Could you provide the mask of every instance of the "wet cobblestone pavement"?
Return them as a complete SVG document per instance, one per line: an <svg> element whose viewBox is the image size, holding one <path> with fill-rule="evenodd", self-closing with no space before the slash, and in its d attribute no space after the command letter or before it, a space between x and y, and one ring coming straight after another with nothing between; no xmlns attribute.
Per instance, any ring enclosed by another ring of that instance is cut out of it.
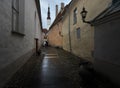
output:
<svg viewBox="0 0 120 88"><path fill-rule="evenodd" d="M81 60L81 59L67 52L62 50L62 49L53 48L47 47L49 48L42 48L42 51L41 56L37 56L33 55L24 66L19 69L6 85L5 84L4 88L118 88L114 86L107 80L103 79L101 79L101 77L97 77L94 73L90 75L84 75L87 77L83 80L81 76L79 74L79 64Z"/></svg>

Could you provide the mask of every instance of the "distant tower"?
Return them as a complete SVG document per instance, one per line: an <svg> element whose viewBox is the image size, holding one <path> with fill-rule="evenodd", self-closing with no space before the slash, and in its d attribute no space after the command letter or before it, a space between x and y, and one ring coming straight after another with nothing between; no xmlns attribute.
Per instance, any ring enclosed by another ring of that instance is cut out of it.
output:
<svg viewBox="0 0 120 88"><path fill-rule="evenodd" d="M48 9L47 18L47 28L48 30L51 24L51 20L50 13L50 7L48 5Z"/></svg>
<svg viewBox="0 0 120 88"><path fill-rule="evenodd" d="M61 6L61 10L65 9L64 8L64 3L62 1Z"/></svg>

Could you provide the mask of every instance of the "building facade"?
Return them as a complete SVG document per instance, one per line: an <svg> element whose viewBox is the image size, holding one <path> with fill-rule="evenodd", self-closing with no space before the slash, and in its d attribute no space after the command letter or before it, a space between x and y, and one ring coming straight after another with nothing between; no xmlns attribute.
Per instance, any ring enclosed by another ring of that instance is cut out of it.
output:
<svg viewBox="0 0 120 88"><path fill-rule="evenodd" d="M60 21L57 25L56 23L52 28L51 27L48 33L48 41L49 45L53 47L57 47L62 48L62 38L61 31L62 27L61 29L62 25L62 23Z"/></svg>
<svg viewBox="0 0 120 88"><path fill-rule="evenodd" d="M98 16L94 19L95 35L95 48L94 59L95 57L94 65L95 69L100 72L104 75L108 77L110 80L116 84L119 84L120 87L120 58L119 59L120 55L120 45L119 47L120 43L120 23L119 25L120 21L120 1L118 0L113 0L113 1L112 5L103 12Z"/></svg>
<svg viewBox="0 0 120 88"><path fill-rule="evenodd" d="M69 7L67 11L66 12L66 13L63 18L63 24L62 28L63 38L63 49L67 51L71 52L76 55L90 61L94 61L93 57L94 49L94 27L89 24L83 23L82 18L80 14L83 8L83 5L87 10L88 12L86 20L93 20L94 18L111 4L111 1L109 0L103 0L105 1L97 0L98 1L94 0L92 2L88 0L73 0L69 3ZM98 4L101 3L101 5Z"/></svg>
<svg viewBox="0 0 120 88"><path fill-rule="evenodd" d="M41 20L40 7L39 0L0 0L0 38L0 76L0 88L1 88L17 70L27 61L34 52L40 48L41 44L41 31L42 27Z"/></svg>
<svg viewBox="0 0 120 88"><path fill-rule="evenodd" d="M61 3L61 11L58 13L57 14L58 10L58 6L56 9L56 17L50 28L49 32L48 33L48 41L49 45L54 46L52 47L57 47L62 48L63 46L63 41L62 28L63 22L62 24L63 15L65 14L67 6L64 8L64 3Z"/></svg>
<svg viewBox="0 0 120 88"><path fill-rule="evenodd" d="M120 19L120 1L118 0L103 0L105 1L97 0L92 0L92 2L88 0L72 0L69 5L69 7L66 13L63 18L63 24L62 28L63 38L63 49L83 58L84 59L91 61L92 61L95 69L97 71L109 78L112 82L120 86L120 58L119 60L120 54L119 56L120 48L119 46L120 42L120 35L119 37L120 30L119 32L120 26L119 27ZM92 25L83 22L82 19L81 14L80 14L84 6L87 11L87 16L85 20L88 21L92 23Z"/></svg>

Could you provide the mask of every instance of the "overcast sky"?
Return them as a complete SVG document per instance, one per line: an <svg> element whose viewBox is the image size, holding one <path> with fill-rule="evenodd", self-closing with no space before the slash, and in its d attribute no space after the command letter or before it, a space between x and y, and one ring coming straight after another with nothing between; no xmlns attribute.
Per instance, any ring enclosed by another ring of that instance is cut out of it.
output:
<svg viewBox="0 0 120 88"><path fill-rule="evenodd" d="M51 18L51 23L54 21L55 17L55 8L56 4L59 5L59 9L60 11L61 3L62 2L66 3L65 4L65 5L69 3L71 0L40 0L41 6L41 10L42 20L43 28L47 28L47 18L48 4L50 6Z"/></svg>

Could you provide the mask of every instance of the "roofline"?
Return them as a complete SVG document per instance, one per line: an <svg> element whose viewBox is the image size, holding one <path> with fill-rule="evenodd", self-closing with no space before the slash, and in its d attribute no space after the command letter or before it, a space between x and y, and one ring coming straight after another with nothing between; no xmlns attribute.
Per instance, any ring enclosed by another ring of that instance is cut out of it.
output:
<svg viewBox="0 0 120 88"><path fill-rule="evenodd" d="M77 0L71 0L69 4L68 3L68 7L66 12L63 17L62 21L65 19L66 15L67 14L71 11L69 11L71 7L71 5Z"/></svg>
<svg viewBox="0 0 120 88"><path fill-rule="evenodd" d="M66 13L66 11L64 15L59 18L57 23L55 23L56 20L58 15L62 12L60 11L57 15L55 19L49 29L50 30L53 26L61 21L62 21L63 17ZM70 4L75 0L71 0L69 4L68 4L64 7L63 12L65 9L69 9ZM68 8L65 7L69 6L68 7Z"/></svg>
<svg viewBox="0 0 120 88"><path fill-rule="evenodd" d="M114 9L120 5L120 1L118 1L116 4L110 6L110 7L107 8L91 21L94 23L97 21L113 13L115 13L115 12L112 12L112 11L114 11ZM112 13L110 13L111 11ZM119 10L120 11L120 9ZM116 11L116 12L118 12Z"/></svg>

